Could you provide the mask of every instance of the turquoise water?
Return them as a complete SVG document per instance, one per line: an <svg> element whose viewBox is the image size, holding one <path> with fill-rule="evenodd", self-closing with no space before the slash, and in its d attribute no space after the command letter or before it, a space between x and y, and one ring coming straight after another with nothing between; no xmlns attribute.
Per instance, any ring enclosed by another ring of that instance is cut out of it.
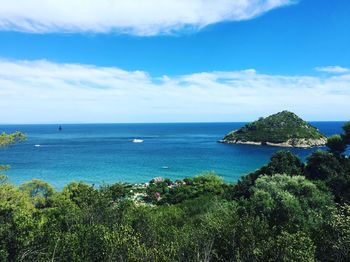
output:
<svg viewBox="0 0 350 262"><path fill-rule="evenodd" d="M230 145L220 144L216 142L230 131L238 128L245 123L182 123L180 124L100 124L62 125L63 130L58 132L58 125L0 125L0 131L11 132L18 130L25 132L28 137L26 142L0 150L0 163L11 164L11 169L6 172L12 182L18 184L34 178L42 179L49 182L59 189L71 181L81 181L98 185L102 183L127 182L148 182L152 177L161 176L176 179L197 175L204 172L213 171L228 181L235 181L241 176L255 170L267 162L272 154L280 148L262 146ZM330 135L341 132L342 122L316 122L312 123L325 134ZM303 158L316 149L289 149ZM131 143L133 138L142 138L144 143ZM38 148L34 145L42 145Z"/></svg>

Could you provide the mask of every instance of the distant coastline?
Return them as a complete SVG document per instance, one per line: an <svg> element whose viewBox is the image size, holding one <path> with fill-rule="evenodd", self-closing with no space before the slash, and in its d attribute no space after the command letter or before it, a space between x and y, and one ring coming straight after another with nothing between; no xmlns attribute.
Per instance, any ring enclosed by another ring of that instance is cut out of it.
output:
<svg viewBox="0 0 350 262"><path fill-rule="evenodd" d="M293 141L289 140L285 142L278 143L268 142L264 142L246 141L242 141L238 140L234 141L219 140L218 143L231 144L251 145L260 146L265 146L263 145L270 146L286 148L305 148L321 147L325 146L325 139L313 140L310 144L310 141L301 139L298 139Z"/></svg>

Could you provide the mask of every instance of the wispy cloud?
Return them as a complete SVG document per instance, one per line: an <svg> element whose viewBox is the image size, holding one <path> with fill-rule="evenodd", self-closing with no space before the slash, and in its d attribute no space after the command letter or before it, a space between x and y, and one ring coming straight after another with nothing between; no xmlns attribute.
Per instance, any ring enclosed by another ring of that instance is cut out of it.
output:
<svg viewBox="0 0 350 262"><path fill-rule="evenodd" d="M324 67L316 67L316 70L321 72L332 73L337 74L350 73L350 69L348 68L343 67L339 66L326 66Z"/></svg>
<svg viewBox="0 0 350 262"><path fill-rule="evenodd" d="M348 109L350 98L350 74L346 74L326 77L269 75L259 73L252 69L229 72L206 72L186 75L154 77L142 71L127 71L116 68L76 64L59 64L46 61L14 61L0 60L0 122L5 123L50 122L168 122L185 121L241 121L252 120L285 109L294 111L307 119L316 120L341 120L350 118Z"/></svg>
<svg viewBox="0 0 350 262"><path fill-rule="evenodd" d="M35 33L64 32L87 32L100 33L115 32L139 35L152 35L172 33L184 29L199 29L211 24L226 21L237 21L251 19L272 9L291 4L297 2L295 0L182 0L69 0L0 0L0 30L21 31Z"/></svg>

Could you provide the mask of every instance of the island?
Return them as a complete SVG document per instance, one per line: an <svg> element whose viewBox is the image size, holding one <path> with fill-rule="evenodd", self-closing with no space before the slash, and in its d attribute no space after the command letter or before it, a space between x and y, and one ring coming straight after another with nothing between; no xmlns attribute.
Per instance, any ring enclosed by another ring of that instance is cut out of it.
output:
<svg viewBox="0 0 350 262"><path fill-rule="evenodd" d="M325 145L327 141L327 137L321 133L317 128L311 125L293 113L288 111L283 111L258 120L248 124L237 130L228 133L219 143L234 144L263 145L285 147L289 147L306 148Z"/></svg>

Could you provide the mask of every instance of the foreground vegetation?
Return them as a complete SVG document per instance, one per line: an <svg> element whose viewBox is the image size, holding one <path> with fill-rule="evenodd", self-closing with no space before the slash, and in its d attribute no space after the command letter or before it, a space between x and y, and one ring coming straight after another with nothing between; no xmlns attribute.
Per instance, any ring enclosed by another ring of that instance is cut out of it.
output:
<svg viewBox="0 0 350 262"><path fill-rule="evenodd" d="M60 192L56 192L50 185L42 181L34 180L18 186L11 184L3 177L0 186L0 261L7 261L350 261L350 159L345 155L345 151L350 142L350 122L344 125L344 134L331 137L328 141L328 151L318 151L309 156L305 164L296 156L288 152L281 151L273 155L270 162L255 172L243 177L236 185L228 184L214 174L209 174L177 181L158 179L147 185L113 184L97 188L83 183L71 183Z"/></svg>

